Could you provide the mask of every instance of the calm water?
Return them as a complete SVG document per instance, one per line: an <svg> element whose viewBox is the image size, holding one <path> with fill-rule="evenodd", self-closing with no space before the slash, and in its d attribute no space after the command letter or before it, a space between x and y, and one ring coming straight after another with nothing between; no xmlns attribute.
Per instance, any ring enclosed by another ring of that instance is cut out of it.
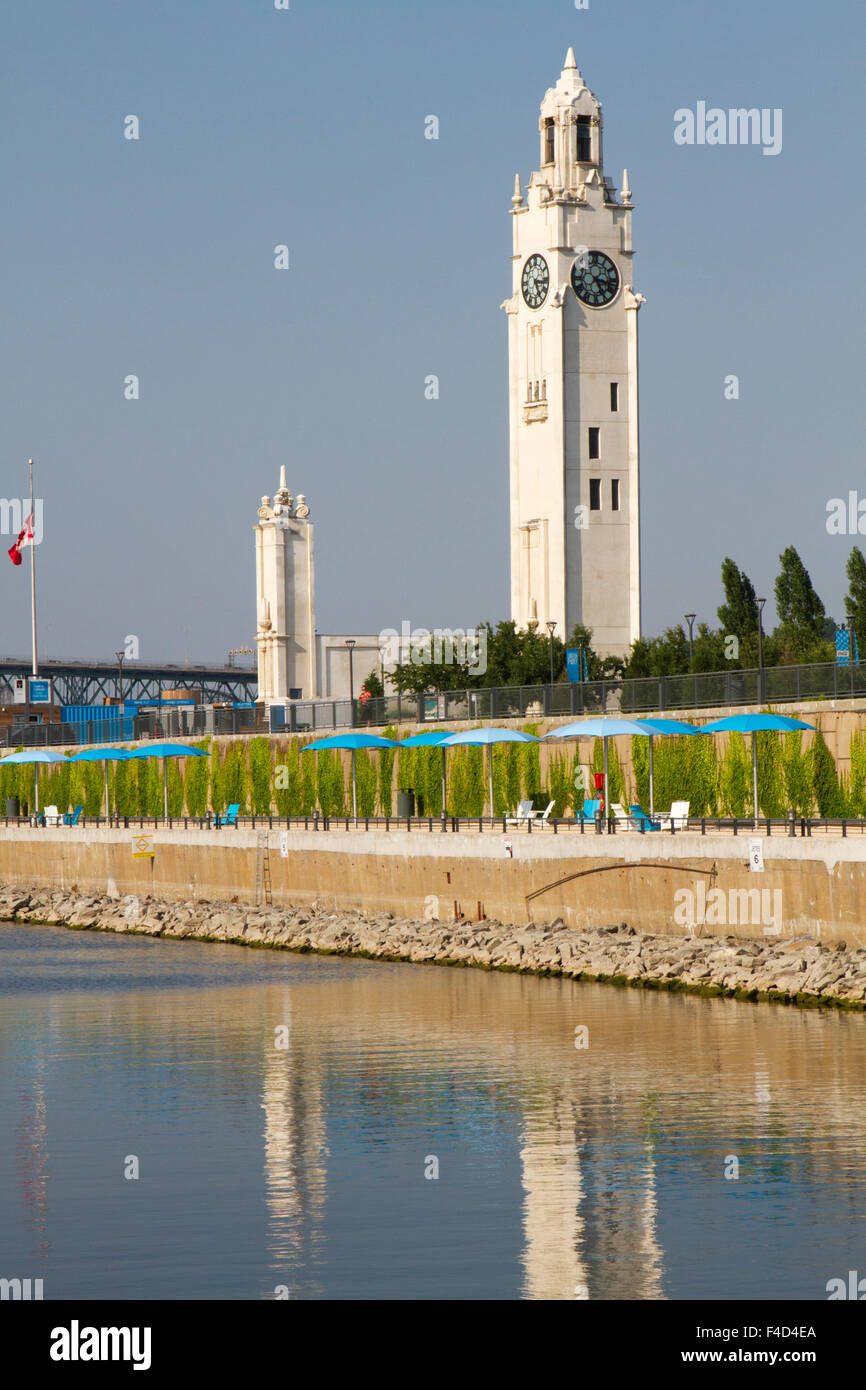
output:
<svg viewBox="0 0 866 1390"><path fill-rule="evenodd" d="M0 924L0 1277L43 1277L46 1298L272 1298L280 1285L294 1298L572 1298L583 1288L590 1298L824 1298L827 1279L866 1269L866 1019L503 975L300 956L188 942L161 942ZM128 1155L138 1159L139 1179L124 1177ZM739 1162L739 1180L724 1177L731 1155ZM578 1027L588 1028L588 1048L574 1047Z"/></svg>

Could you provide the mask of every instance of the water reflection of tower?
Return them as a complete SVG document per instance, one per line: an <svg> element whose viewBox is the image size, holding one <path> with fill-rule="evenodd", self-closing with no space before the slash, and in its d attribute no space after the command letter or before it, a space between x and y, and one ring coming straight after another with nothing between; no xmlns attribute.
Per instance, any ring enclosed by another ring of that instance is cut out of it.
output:
<svg viewBox="0 0 866 1390"><path fill-rule="evenodd" d="M525 1248L523 1255L524 1274L523 1297L530 1299L557 1300L581 1296L574 1291L587 1285L586 1271L580 1253L584 1225L581 1210L583 1193L578 1132L581 1126L579 1107L570 1097L548 1095L533 1103L526 1113L521 1151Z"/></svg>
<svg viewBox="0 0 866 1390"><path fill-rule="evenodd" d="M293 1037L287 1050L279 1050L271 1043L265 1054L262 1106L265 1112L264 1142L266 1199L269 1214L268 1244L275 1285L287 1284L290 1295L320 1296L324 1290L315 1278L315 1270L324 1260L324 1237L322 1228L326 1191L328 1153L321 1068L314 1053L299 1049Z"/></svg>
<svg viewBox="0 0 866 1390"><path fill-rule="evenodd" d="M44 1080L45 1062L41 1050L35 1064L35 1074L29 1088L18 1090L21 1107L17 1126L16 1165L20 1178L25 1216L24 1225L32 1234L31 1256L39 1258L41 1266L36 1277L42 1276L50 1242L46 1239L48 1166L47 1135L47 1105Z"/></svg>
<svg viewBox="0 0 866 1390"><path fill-rule="evenodd" d="M585 1250L590 1298L602 1300L657 1300L663 1298L663 1252L657 1236L656 1148L653 1121L644 1108L644 1122L636 1119L633 1097L619 1096L610 1081L605 1085L605 1102L593 1108L595 1132L583 1149Z"/></svg>
<svg viewBox="0 0 866 1390"><path fill-rule="evenodd" d="M652 1139L630 1136L622 1140L616 1135L614 1117L603 1133L588 1136L580 1105L570 1097L546 1095L527 1111L521 1152L523 1189L524 1271L523 1297L534 1299L662 1299L662 1253L656 1231L658 1213L655 1178L655 1153Z"/></svg>

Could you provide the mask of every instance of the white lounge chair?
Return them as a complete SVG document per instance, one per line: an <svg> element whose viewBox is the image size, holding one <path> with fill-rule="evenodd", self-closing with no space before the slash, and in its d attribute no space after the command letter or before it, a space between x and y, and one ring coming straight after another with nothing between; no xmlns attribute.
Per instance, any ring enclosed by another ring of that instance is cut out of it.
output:
<svg viewBox="0 0 866 1390"><path fill-rule="evenodd" d="M518 803L516 814L511 817L506 817L506 823L520 826L525 824L534 817L532 798Z"/></svg>
<svg viewBox="0 0 866 1390"><path fill-rule="evenodd" d="M675 801L667 814L661 817L661 830L670 830L672 826L676 830L682 830L687 828L689 815L690 805L689 801Z"/></svg>
<svg viewBox="0 0 866 1390"><path fill-rule="evenodd" d="M533 824L539 825L548 825L550 815L555 804L555 800L551 800L543 813L533 812Z"/></svg>
<svg viewBox="0 0 866 1390"><path fill-rule="evenodd" d="M616 823L617 830L630 830L632 826L631 816L624 808L621 803L612 803L611 808L611 812Z"/></svg>
<svg viewBox="0 0 866 1390"><path fill-rule="evenodd" d="M60 824L62 819L58 809L57 805L49 805L44 808L44 817L46 826L52 825L57 826Z"/></svg>

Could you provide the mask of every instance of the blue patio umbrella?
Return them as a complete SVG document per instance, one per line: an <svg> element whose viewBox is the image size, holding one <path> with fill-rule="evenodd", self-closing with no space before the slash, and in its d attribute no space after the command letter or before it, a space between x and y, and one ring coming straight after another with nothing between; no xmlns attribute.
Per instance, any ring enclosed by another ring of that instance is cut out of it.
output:
<svg viewBox="0 0 866 1390"><path fill-rule="evenodd" d="M735 731L745 733L751 733L752 752L754 828L758 828L757 750L756 741L756 732L768 730L777 731L816 730L814 726L793 718L769 713L758 713L729 716L703 725L700 731L706 734Z"/></svg>
<svg viewBox="0 0 866 1390"><path fill-rule="evenodd" d="M685 721L661 718L663 719L641 719L635 722L647 727L649 734L649 783L650 817L654 816L654 781L653 758L653 739L657 734L664 735L695 735L701 732L699 728Z"/></svg>
<svg viewBox="0 0 866 1390"><path fill-rule="evenodd" d="M167 761L168 757L208 756L206 751L185 745L165 742L151 744L146 747L132 751L128 755L130 759L141 759L153 757L163 758L164 804L164 818L168 820L167 773Z"/></svg>
<svg viewBox="0 0 866 1390"><path fill-rule="evenodd" d="M441 746L441 786L442 816L446 814L446 751L441 745L450 736L444 731L425 731L400 741L398 745L398 751L408 748L431 746Z"/></svg>
<svg viewBox="0 0 866 1390"><path fill-rule="evenodd" d="M39 796L38 765L43 764L51 764L64 763L68 760L65 755L52 752L46 749L29 749L14 753L0 760L0 766L18 764L35 765L35 812L39 812Z"/></svg>
<svg viewBox="0 0 866 1390"><path fill-rule="evenodd" d="M494 813L493 774L493 746L502 743L528 743L541 741L534 736L513 730L484 727L446 736L440 743L443 748L455 746L488 746L489 797L490 815L492 819Z"/></svg>
<svg viewBox="0 0 866 1390"><path fill-rule="evenodd" d="M650 736L651 731L638 721L612 717L591 717L568 724L550 732L544 737L563 739L597 737L601 737L603 741L605 820L609 815L609 784L608 739L619 735Z"/></svg>
<svg viewBox="0 0 866 1390"><path fill-rule="evenodd" d="M127 761L132 755L128 750L124 749L99 747L87 750L71 755L67 761L74 762L89 762L102 761L104 765L104 796L106 817L110 814L108 776L108 761Z"/></svg>
<svg viewBox="0 0 866 1390"><path fill-rule="evenodd" d="M355 755L356 750L360 748L390 748L395 749L399 746L394 740L367 733L348 733L332 735L304 746L301 753L331 750L351 750L352 795L353 817L357 821L357 801Z"/></svg>

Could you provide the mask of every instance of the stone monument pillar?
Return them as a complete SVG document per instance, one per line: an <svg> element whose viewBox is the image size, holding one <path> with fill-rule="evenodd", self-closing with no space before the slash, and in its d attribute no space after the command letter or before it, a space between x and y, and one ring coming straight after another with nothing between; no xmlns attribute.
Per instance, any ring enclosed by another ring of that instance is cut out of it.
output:
<svg viewBox="0 0 866 1390"><path fill-rule="evenodd" d="M309 519L310 510L302 493L294 500L287 487L285 467L281 467L279 488L272 501L268 496L262 497L255 529L256 558L258 680L258 699L266 703L285 700L300 691L296 698L310 699L316 695L316 662L313 527Z"/></svg>

